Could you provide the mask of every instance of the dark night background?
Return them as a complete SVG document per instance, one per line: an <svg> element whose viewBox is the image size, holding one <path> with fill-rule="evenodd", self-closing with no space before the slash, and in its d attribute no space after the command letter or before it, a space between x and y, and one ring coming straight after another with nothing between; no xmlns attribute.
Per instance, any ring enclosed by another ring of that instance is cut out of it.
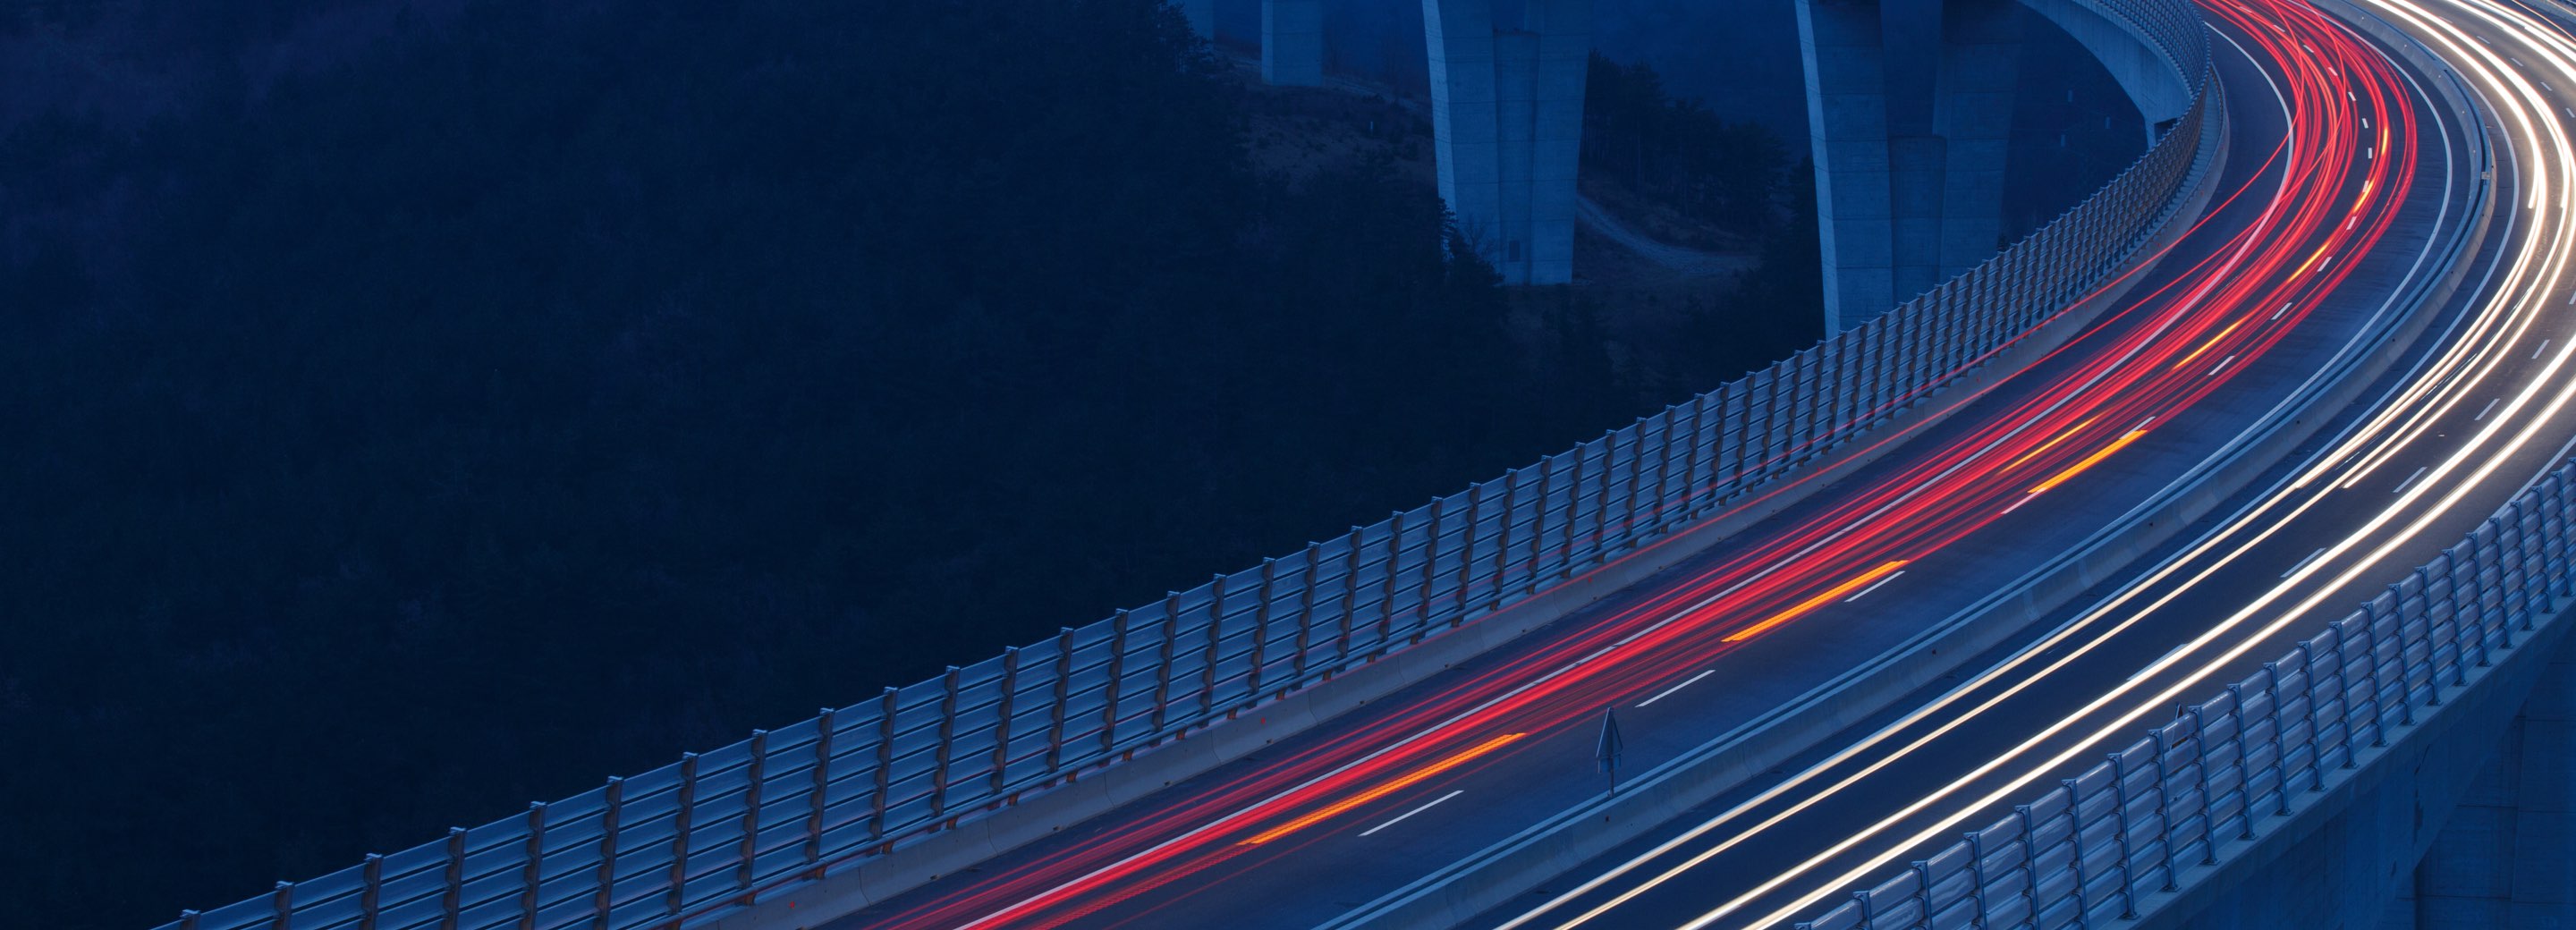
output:
<svg viewBox="0 0 2576 930"><path fill-rule="evenodd" d="M1444 257L1440 201L1417 175L1428 127L1353 118L1349 154L1279 171L1246 141L1262 113L1331 124L1341 99L1265 95L1153 0L507 0L267 0L202 4L18 3L0 30L0 740L0 891L15 926L142 928L563 795L1041 636L1491 475L1737 374L1814 338L1817 268L1792 31L1717 57L1630 42L1631 62L1714 61L1674 72L1595 62L1586 176L1659 202L1742 251L1753 271L1641 298L1612 286L1506 293L1479 264ZM1339 63L1401 89L1420 60L1418 4L1382 23L1342 5L1334 43L1382 58ZM1604 46L1707 20L1680 2L1602 5ZM2127 159L2115 146L2044 167L2090 186ZM1682 102L1759 72L1777 85L1708 105ZM1661 321L1652 341L1621 335L1641 313Z"/></svg>

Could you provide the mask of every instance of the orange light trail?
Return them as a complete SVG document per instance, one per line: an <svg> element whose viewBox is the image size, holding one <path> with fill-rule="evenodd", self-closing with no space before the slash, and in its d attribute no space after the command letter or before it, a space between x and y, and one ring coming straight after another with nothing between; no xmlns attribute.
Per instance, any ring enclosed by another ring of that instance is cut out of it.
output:
<svg viewBox="0 0 2576 930"><path fill-rule="evenodd" d="M1324 807L1239 842L1240 847L1262 845L1420 782L1487 754L1526 735L1526 733L1507 733L1489 739L1431 765Z"/></svg>
<svg viewBox="0 0 2576 930"><path fill-rule="evenodd" d="M1895 560L1884 563L1865 573L1800 603L1793 607L1764 621L1725 637L1723 641L1728 643L1743 641L1796 618L1904 567L1911 560Z"/></svg>
<svg viewBox="0 0 2576 930"><path fill-rule="evenodd" d="M2025 494L2038 494L2047 491L2098 463L2145 435L2147 430L2139 429L2130 431L2109 445L2028 490Z"/></svg>
<svg viewBox="0 0 2576 930"><path fill-rule="evenodd" d="M2245 320L2241 318L2230 324L2172 366L2168 370L2178 370L2187 366L2236 330ZM2304 271L2306 266L2302 265L2301 270ZM2313 255L2310 261L2314 261Z"/></svg>
<svg viewBox="0 0 2576 930"><path fill-rule="evenodd" d="M2007 470L2016 467L2033 458L2046 452L2085 429L2101 418L2097 415L2086 419L2033 450L2015 459L2003 467Z"/></svg>

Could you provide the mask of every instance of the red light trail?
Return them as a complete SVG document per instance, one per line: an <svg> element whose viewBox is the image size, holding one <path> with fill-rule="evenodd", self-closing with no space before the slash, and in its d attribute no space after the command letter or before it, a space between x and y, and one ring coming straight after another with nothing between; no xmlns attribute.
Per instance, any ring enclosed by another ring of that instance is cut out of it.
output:
<svg viewBox="0 0 2576 930"><path fill-rule="evenodd" d="M2278 343L2353 270L2384 234L2414 181L2415 121L2400 78L2375 51L2303 3L2210 3L2278 76L2291 130L2222 209L2268 178L2276 185L2251 221L2151 293L2133 298L2078 337L2007 378L2019 396L1990 410L1962 409L1949 441L1920 449L1867 485L1848 489L1796 524L1737 541L1733 554L1551 642L1511 647L1511 655L1401 707L1374 708L1341 731L1185 794L1154 798L1119 813L1116 828L1063 844L1006 869L916 893L920 900L871 924L889 928L1054 927L1095 917L1143 892L1220 872L1230 874L1293 852L1319 828L1443 773L1504 763L1536 741L1524 737L1591 722L1604 707L1703 668L1712 658L1890 577L2098 468L2204 398ZM1943 398L1955 408L1978 398Z"/></svg>

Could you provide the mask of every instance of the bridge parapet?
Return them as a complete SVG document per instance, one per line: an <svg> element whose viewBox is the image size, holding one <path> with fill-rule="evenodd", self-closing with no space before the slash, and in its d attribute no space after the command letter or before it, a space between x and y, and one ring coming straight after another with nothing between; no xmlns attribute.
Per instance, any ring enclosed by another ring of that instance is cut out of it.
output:
<svg viewBox="0 0 2576 930"><path fill-rule="evenodd" d="M2458 544L2253 674L2046 793L1799 926L1803 930L1897 930L2013 926L2081 926L2140 917L2143 901L2207 877L2260 833L2271 834L2390 744L2436 716L2463 691L2495 679L2499 668L2563 637L2567 618L2558 601L2576 592L2567 553L2576 550L2576 465L2570 463L2534 484Z"/></svg>
<svg viewBox="0 0 2576 930"><path fill-rule="evenodd" d="M2225 115L2198 18L2182 0L2098 0L2105 11L2154 40L2194 91L2190 107L2137 162L2081 204L1987 261L1890 312L1764 369L1504 476L1115 616L875 698L549 804L305 882L281 882L267 895L182 918L160 930L661 928L704 925L1018 806L1024 797L1069 789L1092 773L1383 658L1435 634L1519 603L1691 525L1897 419L1970 375L2110 283L2181 215L2217 158Z"/></svg>

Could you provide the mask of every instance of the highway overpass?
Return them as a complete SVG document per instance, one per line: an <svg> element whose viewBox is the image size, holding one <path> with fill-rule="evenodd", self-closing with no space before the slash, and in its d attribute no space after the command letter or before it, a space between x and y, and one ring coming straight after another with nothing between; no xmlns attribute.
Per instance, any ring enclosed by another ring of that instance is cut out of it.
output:
<svg viewBox="0 0 2576 930"><path fill-rule="evenodd" d="M2146 155L2105 189L2026 240L1795 358L1488 483L995 659L560 802L176 923L189 930L308 927L2088 926L2126 920L2178 926L2468 926L2499 912L2545 922L2568 914L2565 834L2565 689L2533 691L2560 650L2568 513L2554 470L2569 448L2576 289L2564 280L2576 51L2556 13L2485 1L2070 0L2052 19L2105 26L2087 45L2189 91ZM1624 737L1614 773L1599 764L1605 711ZM2500 892L2461 877L2515 874Z"/></svg>

